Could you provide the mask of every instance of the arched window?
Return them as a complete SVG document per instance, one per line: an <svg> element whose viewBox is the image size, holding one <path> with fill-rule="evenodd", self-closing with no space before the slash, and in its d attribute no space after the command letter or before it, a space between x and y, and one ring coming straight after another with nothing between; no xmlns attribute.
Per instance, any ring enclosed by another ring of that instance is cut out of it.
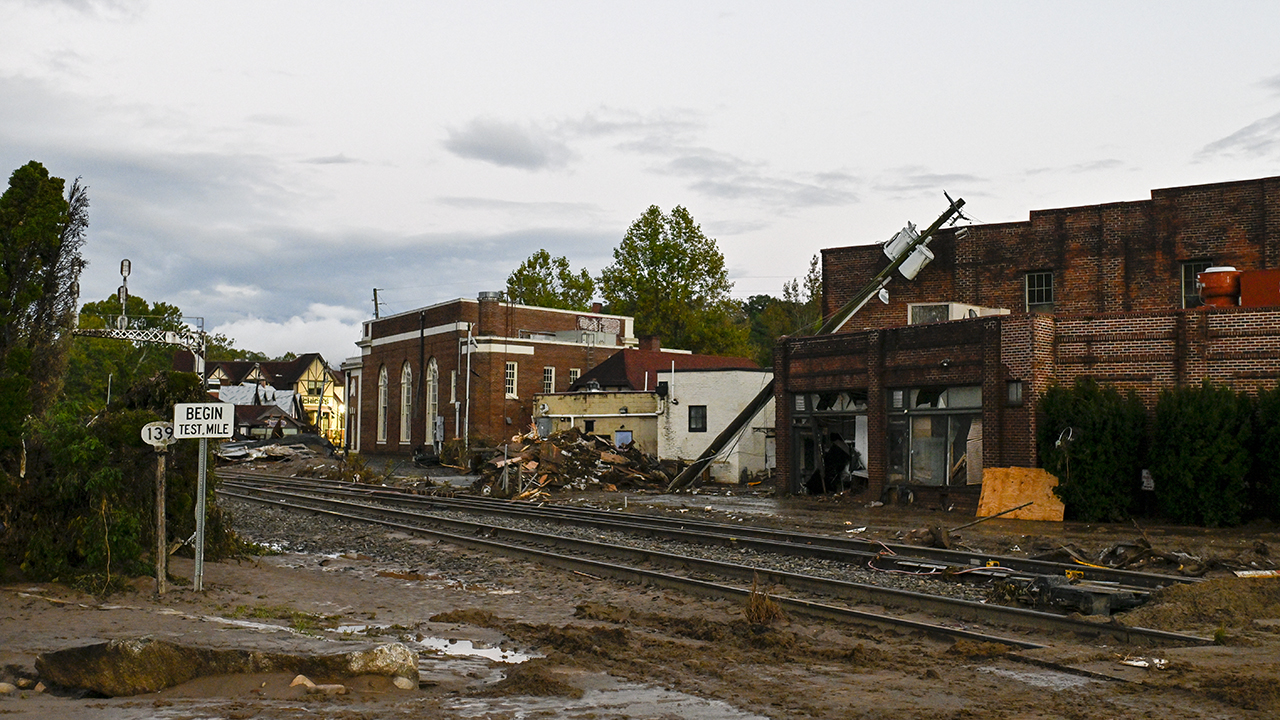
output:
<svg viewBox="0 0 1280 720"><path fill-rule="evenodd" d="M403 365L401 377L401 398L400 431L399 438L401 443L409 443L411 438L411 422L413 399L412 374L411 366L407 360Z"/></svg>
<svg viewBox="0 0 1280 720"><path fill-rule="evenodd" d="M385 366L381 366L379 371L378 384L377 429L377 441L381 443L385 443L387 439L388 399L388 374Z"/></svg>
<svg viewBox="0 0 1280 720"><path fill-rule="evenodd" d="M444 438L436 438L436 419L438 415L439 389L439 371L436 359L432 358L429 362L426 371L426 387L425 438L424 443L430 445Z"/></svg>

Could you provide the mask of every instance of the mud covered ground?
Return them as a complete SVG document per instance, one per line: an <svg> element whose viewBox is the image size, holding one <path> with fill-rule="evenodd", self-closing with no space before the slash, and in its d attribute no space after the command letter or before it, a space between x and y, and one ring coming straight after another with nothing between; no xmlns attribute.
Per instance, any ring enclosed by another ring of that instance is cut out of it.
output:
<svg viewBox="0 0 1280 720"><path fill-rule="evenodd" d="M1153 603L1116 621L1216 637L1218 644L1187 648L1122 647L1058 636L1050 649L1013 653L1005 646L950 641L793 617L762 625L748 620L745 606L551 570L371 528L315 519L287 520L247 507L232 506L237 525L250 540L278 543L284 553L207 565L203 594L181 585L157 598L152 580L138 579L129 591L102 599L50 584L10 583L0 588L0 675L11 681L33 677L36 653L107 639L145 634L225 647L316 649L388 639L404 640L422 653L422 683L417 691L366 682L349 695L317 699L276 676L207 678L151 695L108 699L26 689L0 698L0 714L22 717L185 718L428 718L983 718L1270 718L1280 715L1280 579L1238 579L1209 560L1266 563L1280 543L1272 525L1225 531L1154 527L1081 525L995 520L957 532L960 543L1025 555L1067 545L1091 555L1144 536L1162 552L1181 553L1209 567L1206 583L1167 590ZM923 526L955 527L973 519L919 508L868 508L836 498L777 500L729 493L668 496L570 493L557 501L741 522L755 522L896 540ZM191 561L176 558L172 575L191 578Z"/></svg>

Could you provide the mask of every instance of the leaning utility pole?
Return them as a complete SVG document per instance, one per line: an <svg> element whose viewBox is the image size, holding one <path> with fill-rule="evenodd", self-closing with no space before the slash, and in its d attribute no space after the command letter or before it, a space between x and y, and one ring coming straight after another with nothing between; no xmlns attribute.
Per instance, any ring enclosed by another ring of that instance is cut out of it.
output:
<svg viewBox="0 0 1280 720"><path fill-rule="evenodd" d="M948 209L924 231L917 234L910 224L887 242L885 251L892 261L865 286L820 326L814 335L835 334L873 297L882 292L894 273L909 261L913 264L907 279L913 278L918 270L933 257L925 245L940 228L954 218L962 217L963 198L954 200L946 196L950 203ZM673 492L691 483L768 402L774 395L775 380L770 380L703 452L670 483L666 491Z"/></svg>

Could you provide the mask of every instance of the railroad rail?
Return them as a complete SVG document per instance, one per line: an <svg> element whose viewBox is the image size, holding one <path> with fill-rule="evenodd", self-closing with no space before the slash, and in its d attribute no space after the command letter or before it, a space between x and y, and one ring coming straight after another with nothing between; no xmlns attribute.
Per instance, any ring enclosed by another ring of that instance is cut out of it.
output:
<svg viewBox="0 0 1280 720"><path fill-rule="evenodd" d="M772 596L784 609L797 614L1009 645L1022 648L1044 647L1039 642L956 627L956 621L1008 628L1022 628L1050 634L1068 632L1093 637L1109 636L1121 642L1169 645L1208 644L1206 638L1089 620L1023 608L989 604L923 593L582 539L430 514L445 508L444 499L411 495L385 488L314 483L309 479L284 478L223 471L220 494L229 498L381 525L392 529L591 575L679 590L693 594L726 598L747 597L751 589L700 579L705 576L785 586L810 598ZM830 604L828 598L924 613L940 618L936 621L867 611ZM790 550L814 547L795 543L774 543ZM711 532L706 542L723 542L723 534ZM656 527L641 525L641 532L660 534ZM683 539L697 532L685 528L677 531ZM612 513L615 530L620 519L618 513ZM528 504L521 510L545 510Z"/></svg>
<svg viewBox="0 0 1280 720"><path fill-rule="evenodd" d="M1142 594L1175 584L1200 582L1201 579L1075 563L1064 563L958 549L950 550L738 524L721 523L690 518L667 518L641 514L473 496L416 495L396 488L305 478L282 477L264 473L222 470L219 475L225 479L267 484L279 488L294 488L335 497L388 499L406 506L432 510L445 509L620 530L642 536L670 538L694 543L717 544L762 551L853 563L876 562L879 569L898 569L906 571L941 571L968 568L965 572L984 579L1007 579L1020 574L1065 576L1089 583L1108 585Z"/></svg>

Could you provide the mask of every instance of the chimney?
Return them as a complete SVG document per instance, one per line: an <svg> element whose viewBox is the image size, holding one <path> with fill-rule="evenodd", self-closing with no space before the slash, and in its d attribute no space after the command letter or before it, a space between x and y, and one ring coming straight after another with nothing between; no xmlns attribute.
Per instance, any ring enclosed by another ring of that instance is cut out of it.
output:
<svg viewBox="0 0 1280 720"><path fill-rule="evenodd" d="M661 335L647 335L639 338L639 350L652 351L656 352L661 350Z"/></svg>
<svg viewBox="0 0 1280 720"><path fill-rule="evenodd" d="M500 301L503 293L497 291L481 291L478 295L479 309L476 335L496 335L501 324Z"/></svg>
<svg viewBox="0 0 1280 720"><path fill-rule="evenodd" d="M591 313L599 314L603 312L603 307L602 303L598 302L593 302L591 305Z"/></svg>

